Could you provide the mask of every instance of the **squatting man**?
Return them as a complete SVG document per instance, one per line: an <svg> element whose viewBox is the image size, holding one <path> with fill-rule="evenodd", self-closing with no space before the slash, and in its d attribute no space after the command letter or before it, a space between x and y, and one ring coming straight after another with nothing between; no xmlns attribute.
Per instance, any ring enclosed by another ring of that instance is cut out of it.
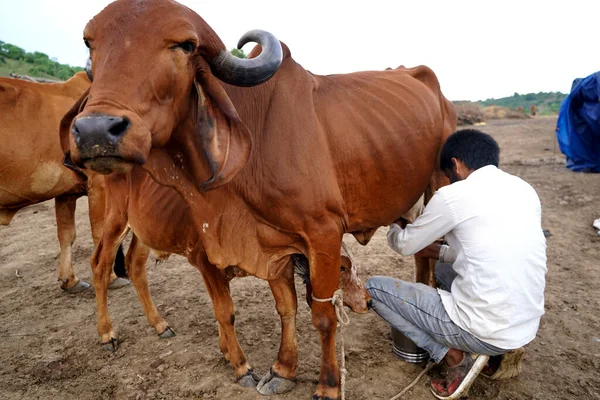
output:
<svg viewBox="0 0 600 400"><path fill-rule="evenodd" d="M544 296L546 268L546 243L541 224L541 204L536 192L528 183L499 169L499 146L491 136L477 130L460 130L449 136L443 146L440 156L440 167L452 183L436 192L418 218L411 225L399 220L390 226L387 238L390 247L404 256L416 254L438 260L435 273L438 290L423 284L408 282L388 277L373 277L365 284L372 299L371 306L380 316L426 351L437 364L445 361L447 372L445 378L431 381L431 391L439 399L457 399L466 395L475 378L481 373L492 378L501 374L499 370L506 359L513 358L507 364L519 369L524 346L535 338L544 310ZM436 241L443 236L447 245ZM518 371L508 372L508 377L516 375Z"/></svg>

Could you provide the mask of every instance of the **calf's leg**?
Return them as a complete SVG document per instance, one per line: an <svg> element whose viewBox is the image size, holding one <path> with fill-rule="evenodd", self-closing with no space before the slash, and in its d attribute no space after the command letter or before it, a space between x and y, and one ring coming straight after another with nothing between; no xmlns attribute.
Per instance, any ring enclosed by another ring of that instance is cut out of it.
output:
<svg viewBox="0 0 600 400"><path fill-rule="evenodd" d="M229 284L222 271L215 266L209 263L208 259L203 251L197 251L190 262L201 272L208 293L211 298L213 305L214 313L219 325L219 344L222 351L225 343L227 344L227 352L223 355L229 359L231 365L235 372L238 384L245 387L256 387L259 377L254 372L247 360L238 340L234 327L235 319L234 307L230 292Z"/></svg>

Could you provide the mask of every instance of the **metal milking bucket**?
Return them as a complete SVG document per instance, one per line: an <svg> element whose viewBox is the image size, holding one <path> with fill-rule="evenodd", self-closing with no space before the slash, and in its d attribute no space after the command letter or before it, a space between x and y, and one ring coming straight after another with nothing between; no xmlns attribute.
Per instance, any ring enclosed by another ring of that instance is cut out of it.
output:
<svg viewBox="0 0 600 400"><path fill-rule="evenodd" d="M413 341L392 326L391 331L393 346L392 350L395 355L404 361L412 363L419 363L426 362L430 358L429 353L425 350L416 346Z"/></svg>

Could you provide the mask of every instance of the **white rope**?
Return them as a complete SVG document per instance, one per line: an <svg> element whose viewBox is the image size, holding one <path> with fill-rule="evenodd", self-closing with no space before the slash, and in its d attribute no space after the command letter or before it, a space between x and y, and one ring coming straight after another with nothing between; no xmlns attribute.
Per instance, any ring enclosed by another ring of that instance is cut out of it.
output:
<svg viewBox="0 0 600 400"><path fill-rule="evenodd" d="M323 299L318 298L311 294L312 300L321 303L326 303L331 302L335 309L336 316L340 326L340 334L341 354L340 371L341 393L341 400L345 400L345 388L347 371L345 367L345 347L344 342L343 327L349 325L350 322L349 317L343 305L343 293L342 289L338 289L331 298Z"/></svg>
<svg viewBox="0 0 600 400"><path fill-rule="evenodd" d="M422 377L424 375L436 364L433 362L429 362L426 367L408 386L395 396L390 399L391 400L396 400L409 391L412 387L416 385Z"/></svg>

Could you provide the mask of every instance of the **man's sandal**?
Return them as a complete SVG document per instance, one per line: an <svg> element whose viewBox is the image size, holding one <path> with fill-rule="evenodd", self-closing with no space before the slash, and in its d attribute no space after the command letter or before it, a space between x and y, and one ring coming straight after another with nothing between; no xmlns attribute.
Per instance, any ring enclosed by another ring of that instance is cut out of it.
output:
<svg viewBox="0 0 600 400"><path fill-rule="evenodd" d="M431 390L433 394L437 399L446 400L456 400L467 396L471 386L488 361L489 356L483 355L465 353L461 363L454 367L448 367L445 379L438 379L431 382Z"/></svg>
<svg viewBox="0 0 600 400"><path fill-rule="evenodd" d="M509 351L503 355L491 357L488 363L482 371L480 375L492 380L503 380L510 379L519 375L522 371L522 360L524 353L524 348L520 348Z"/></svg>

